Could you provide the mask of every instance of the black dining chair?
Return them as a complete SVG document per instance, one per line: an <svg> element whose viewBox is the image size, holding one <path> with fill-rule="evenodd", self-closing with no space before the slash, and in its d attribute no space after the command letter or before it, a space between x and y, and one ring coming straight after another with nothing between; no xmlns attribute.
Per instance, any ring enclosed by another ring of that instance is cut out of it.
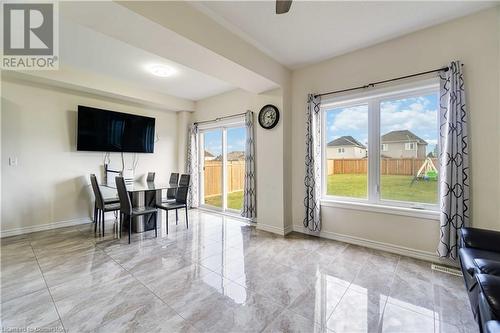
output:
<svg viewBox="0 0 500 333"><path fill-rule="evenodd" d="M167 194L166 201L163 202L171 202L175 201L176 188L170 188L168 189L167 190ZM173 186L177 186L178 185L179 177L179 173L171 173L170 177L169 184Z"/></svg>
<svg viewBox="0 0 500 333"><path fill-rule="evenodd" d="M112 198L103 198L105 204L108 204L119 203L119 199L118 197L114 197ZM96 223L96 227L97 225L97 221L99 210L97 207L97 200L95 200L93 222ZM95 174L92 174L90 175L95 177ZM94 195L95 197L95 193L94 191Z"/></svg>
<svg viewBox="0 0 500 333"><path fill-rule="evenodd" d="M177 188L175 202L170 202L157 204L157 208L162 209L166 211L166 231L168 235L168 213L171 209L176 211L176 216L177 218L177 213L178 209L185 208L186 223L186 227L189 228L188 218L188 214L187 199L189 187L187 186L184 186ZM176 219L176 224L178 220Z"/></svg>
<svg viewBox="0 0 500 333"><path fill-rule="evenodd" d="M125 182L123 177L116 177L115 180L119 198L120 200L120 235L121 233L121 228L123 221L123 219L128 220L128 242L130 245L132 222L132 218L139 216L150 214L154 214L155 236L157 238L157 215L158 211L156 207L132 207L130 197L126 188Z"/></svg>
<svg viewBox="0 0 500 333"><path fill-rule="evenodd" d="M146 180L148 182L154 182L155 178L155 172L148 172Z"/></svg>
<svg viewBox="0 0 500 333"><path fill-rule="evenodd" d="M95 220L95 232L97 232L97 226L100 221L102 223L102 227L101 232L104 237L105 227L105 221L104 217L106 212L115 211L120 211L120 204L118 199L118 201L114 198L108 200L104 199L100 190L95 174L91 174L90 177L92 187L95 198L94 218Z"/></svg>
<svg viewBox="0 0 500 333"><path fill-rule="evenodd" d="M190 174L182 174L180 178L179 185L180 186L189 186L190 180Z"/></svg>
<svg viewBox="0 0 500 333"><path fill-rule="evenodd" d="M171 173L169 181L169 185L170 184L174 185L173 184L177 185L179 180L179 173Z"/></svg>

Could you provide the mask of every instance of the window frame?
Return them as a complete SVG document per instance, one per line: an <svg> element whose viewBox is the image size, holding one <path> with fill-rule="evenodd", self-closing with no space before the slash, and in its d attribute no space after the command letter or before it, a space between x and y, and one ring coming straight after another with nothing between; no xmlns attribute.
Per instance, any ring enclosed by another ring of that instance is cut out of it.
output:
<svg viewBox="0 0 500 333"><path fill-rule="evenodd" d="M227 190L227 181L226 177L227 173L227 130L231 128L236 128L245 127L245 119L244 115L239 117L234 117L229 119L207 122L209 123L200 124L198 127L200 135L200 139L197 143L198 147L198 159L199 163L198 178L198 186L199 190L198 192L200 207L207 210L215 211L232 215L239 215L240 211L227 207L227 196L225 195ZM223 158L221 182L222 190L222 207L211 206L204 203L202 204L204 200L204 182L203 169L205 160L203 155L204 151L202 135L206 132L220 129L222 133L222 151L221 153Z"/></svg>
<svg viewBox="0 0 500 333"><path fill-rule="evenodd" d="M381 119L380 104L385 101L416 97L436 93L439 101L439 78L432 78L408 83L395 85L356 93L344 94L323 100L321 104L321 147L322 155L321 168L322 188L321 201L351 204L359 204L363 206L369 206L399 209L408 208L435 212L439 210L440 187L437 183L437 193L438 199L435 204L421 203L416 202L382 199L380 190L381 180L380 168L382 151L381 140ZM328 160L326 154L327 143L326 118L327 111L335 108L360 106L367 105L368 109L368 138L367 194L367 198L361 198L327 195L327 184ZM439 117L437 120L436 133L439 133ZM440 147L439 134L437 146Z"/></svg>

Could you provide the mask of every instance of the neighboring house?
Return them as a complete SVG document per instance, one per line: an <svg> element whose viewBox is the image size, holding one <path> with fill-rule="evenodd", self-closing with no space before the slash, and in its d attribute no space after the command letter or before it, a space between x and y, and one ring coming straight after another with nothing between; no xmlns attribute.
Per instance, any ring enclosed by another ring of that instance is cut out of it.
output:
<svg viewBox="0 0 500 333"><path fill-rule="evenodd" d="M229 152L227 155L227 161L244 161L245 159L245 152L243 151L232 151L234 152ZM222 155L220 155L216 157L215 160L222 161Z"/></svg>
<svg viewBox="0 0 500 333"><path fill-rule="evenodd" d="M209 151L205 150L204 153L204 160L206 161L210 161L215 159L215 156L211 153Z"/></svg>
<svg viewBox="0 0 500 333"><path fill-rule="evenodd" d="M381 136L381 154L390 158L415 158L422 159L426 158L426 148L428 143L410 131L406 130L401 130L397 131L391 131Z"/></svg>
<svg viewBox="0 0 500 333"><path fill-rule="evenodd" d="M351 136L342 136L332 141L327 144L327 150L326 154L328 159L357 159L366 158L367 154L367 148L361 143L357 140Z"/></svg>

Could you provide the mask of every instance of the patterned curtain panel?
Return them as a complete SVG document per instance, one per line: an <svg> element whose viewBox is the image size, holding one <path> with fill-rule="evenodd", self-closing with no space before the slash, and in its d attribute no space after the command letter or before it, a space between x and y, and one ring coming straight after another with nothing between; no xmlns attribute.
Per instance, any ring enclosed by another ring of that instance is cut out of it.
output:
<svg viewBox="0 0 500 333"><path fill-rule="evenodd" d="M188 134L187 154L186 169L186 173L191 174L191 183L189 192L188 197L188 207L198 207L199 202L198 191L199 182L198 178L199 174L199 164L198 141L198 137L199 133L197 124L193 124L189 129Z"/></svg>
<svg viewBox="0 0 500 333"><path fill-rule="evenodd" d="M458 61L450 63L449 70L440 74L440 163L441 167L440 174L441 208L440 223L440 240L437 253L441 257L456 260L460 228L469 226L470 209L469 204L469 172L467 116L462 68Z"/></svg>
<svg viewBox="0 0 500 333"><path fill-rule="evenodd" d="M254 128L254 121L253 112L247 111L245 115L246 138L245 151L245 170L244 189L243 206L241 216L252 219L256 217L256 189L255 182L256 184L255 175L255 151Z"/></svg>
<svg viewBox="0 0 500 333"><path fill-rule="evenodd" d="M305 178L305 197L304 201L306 213L303 223L305 227L312 231L317 232L321 230L320 208L321 186L321 122L320 101L319 97L315 98L311 93L308 97L307 109L306 132L306 146L305 165L306 169Z"/></svg>

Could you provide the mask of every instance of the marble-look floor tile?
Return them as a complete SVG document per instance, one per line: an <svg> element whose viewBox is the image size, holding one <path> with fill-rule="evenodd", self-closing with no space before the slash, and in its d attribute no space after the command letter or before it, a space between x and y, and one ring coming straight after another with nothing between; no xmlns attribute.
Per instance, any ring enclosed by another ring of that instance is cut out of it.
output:
<svg viewBox="0 0 500 333"><path fill-rule="evenodd" d="M291 311L285 310L269 325L265 329L263 332L268 333L302 333L306 332L315 333L333 333L333 331L329 331L326 327L319 324L313 321L301 316Z"/></svg>
<svg viewBox="0 0 500 333"><path fill-rule="evenodd" d="M217 332L261 332L278 314L282 312L284 308L276 303L271 299L250 291L240 285L233 283L224 285L223 295L226 297L224 299L227 305L220 321L212 327L212 331Z"/></svg>
<svg viewBox="0 0 500 333"><path fill-rule="evenodd" d="M288 308L291 311L325 326L327 320L349 287L349 283L343 281L323 274L318 274L316 280L314 287L306 290L293 301Z"/></svg>
<svg viewBox="0 0 500 333"><path fill-rule="evenodd" d="M397 266L396 275L403 279L412 278L431 283L433 282L433 279L431 267L431 262L426 262L411 258L402 256Z"/></svg>
<svg viewBox="0 0 500 333"><path fill-rule="evenodd" d="M360 258L359 260L347 258L340 256L336 257L338 258L334 258L332 262L327 266L319 267L319 271L323 274L326 274L343 280L350 283L354 280L363 267L366 260L365 258Z"/></svg>
<svg viewBox="0 0 500 333"><path fill-rule="evenodd" d="M46 284L38 265L35 260L32 259L28 261L10 265L2 266L0 282L1 286L1 302L3 303L18 297L26 295L46 288Z"/></svg>
<svg viewBox="0 0 500 333"><path fill-rule="evenodd" d="M244 276L236 280L237 283L249 289L272 299L284 306L288 306L299 296L313 287L315 281L315 277L311 275L306 275L285 266L270 261L265 266L264 274L256 274L250 271Z"/></svg>
<svg viewBox="0 0 500 333"><path fill-rule="evenodd" d="M446 287L438 284L434 285L434 296L435 316L436 320L458 326L458 327L462 327L466 330L474 331L477 327L474 320L468 299L463 290L457 290L452 287L453 281Z"/></svg>
<svg viewBox="0 0 500 333"><path fill-rule="evenodd" d="M456 326L445 322L441 322L437 320L435 320L435 332L438 333L479 333L479 327L480 326L476 325Z"/></svg>
<svg viewBox="0 0 500 333"><path fill-rule="evenodd" d="M380 325L380 331L383 332L408 333L430 333L434 332L434 320L432 317L426 316L398 306L388 303L384 312L384 315Z"/></svg>
<svg viewBox="0 0 500 333"><path fill-rule="evenodd" d="M371 291L375 291L381 294L389 295L394 277L395 265L379 263L373 260L375 258L371 257L365 264L363 267L358 273L356 277L352 282L352 284L363 288Z"/></svg>
<svg viewBox="0 0 500 333"><path fill-rule="evenodd" d="M29 235L25 234L21 234L23 235L19 235L1 238L0 241L0 247L2 248L5 246L15 244L20 244L29 245L29 241L30 239Z"/></svg>
<svg viewBox="0 0 500 333"><path fill-rule="evenodd" d="M100 283L124 274L124 269L117 263L109 259L109 257L102 253L99 255L94 257L93 260L82 260L81 263L78 259L74 262L48 270L42 269L46 281L48 286L51 287L67 282L78 280L83 281L86 279L91 281L97 285Z"/></svg>
<svg viewBox="0 0 500 333"><path fill-rule="evenodd" d="M129 276L125 278L95 287L92 291L81 292L62 299L55 302L62 320L64 326L67 330L76 332L93 330L106 324L112 321L121 321L124 317L129 318L143 312L145 308L153 307L157 304L163 304L159 299L135 279Z"/></svg>
<svg viewBox="0 0 500 333"><path fill-rule="evenodd" d="M51 293L55 301L61 300L70 296L81 293L92 292L101 286L115 283L122 279L130 277L130 273L113 263L109 263L109 266L104 266L87 274L82 274L74 276L72 279L63 279L67 282L56 283L53 285L49 285Z"/></svg>
<svg viewBox="0 0 500 333"><path fill-rule="evenodd" d="M226 256L224 252L219 255L215 255L204 259L199 262L200 265L228 279L232 280L236 280L241 277L245 275L245 268L248 263L243 260L239 259L232 259L231 255Z"/></svg>
<svg viewBox="0 0 500 333"><path fill-rule="evenodd" d="M193 304L205 299L210 299L214 294L222 295L224 285L229 282L219 275L212 272L205 268L198 265L190 265L172 274L162 276L148 283L147 286L178 313L181 314L189 310ZM216 295L212 298L218 298Z"/></svg>
<svg viewBox="0 0 500 333"><path fill-rule="evenodd" d="M376 291L355 286L351 286L346 292L328 320L327 323L327 328L338 333L344 332L348 333L353 332L376 332L386 304L387 296Z"/></svg>
<svg viewBox="0 0 500 333"><path fill-rule="evenodd" d="M146 333L155 332L181 332L186 333L197 332L197 330L165 304L161 301L153 300L144 303L132 311L126 312L120 317L106 322L101 326L95 329L94 332L132 332L137 333L142 332Z"/></svg>
<svg viewBox="0 0 500 333"><path fill-rule="evenodd" d="M432 283L415 277L409 277L403 278L399 275L396 275L392 285L388 302L425 315L433 314L434 308L434 295Z"/></svg>
<svg viewBox="0 0 500 333"><path fill-rule="evenodd" d="M59 329L61 324L55 307L47 290L47 288L39 291L13 299L1 304L2 316L2 330L15 329L25 329L34 331L40 329Z"/></svg>
<svg viewBox="0 0 500 333"><path fill-rule="evenodd" d="M169 276L193 264L188 254L180 254L176 255L166 254L163 256L150 256L130 267L126 267L128 271L141 281L147 284L150 283L154 283L156 280L161 279L166 276Z"/></svg>

